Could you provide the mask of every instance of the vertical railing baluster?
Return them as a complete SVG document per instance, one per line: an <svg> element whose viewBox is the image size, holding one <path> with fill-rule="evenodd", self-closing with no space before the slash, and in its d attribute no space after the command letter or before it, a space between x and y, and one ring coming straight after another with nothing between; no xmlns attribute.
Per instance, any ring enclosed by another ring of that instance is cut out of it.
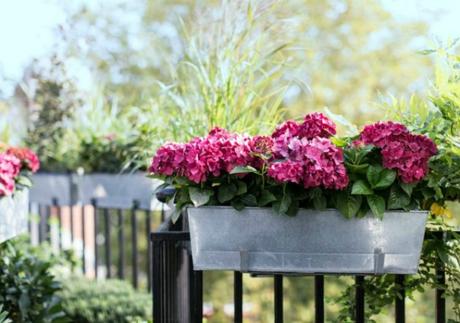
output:
<svg viewBox="0 0 460 323"><path fill-rule="evenodd" d="M97 241L98 233L98 216L97 201L96 199L92 199L92 204L94 212L94 262L95 278L98 278L98 245Z"/></svg>
<svg viewBox="0 0 460 323"><path fill-rule="evenodd" d="M72 250L74 247L74 204L71 203L70 208L70 238Z"/></svg>
<svg viewBox="0 0 460 323"><path fill-rule="evenodd" d="M62 244L62 214L58 199L55 197L53 198L52 199L52 204L57 214L58 226L58 249L61 251L63 249Z"/></svg>
<svg viewBox="0 0 460 323"><path fill-rule="evenodd" d="M111 278L111 243L110 239L111 235L111 229L110 225L109 210L108 208L104 208L104 232L105 238L104 236L105 249L106 271L106 276L107 278Z"/></svg>
<svg viewBox="0 0 460 323"><path fill-rule="evenodd" d="M145 210L146 224L147 254L146 268L147 278L147 291L150 292L151 288L151 278L152 264L151 245L150 241L151 223L151 211L149 210Z"/></svg>
<svg viewBox="0 0 460 323"><path fill-rule="evenodd" d="M123 211L122 209L118 209L118 247L119 251L118 272L118 278L120 279L124 279L125 275L124 270L124 239L124 226Z"/></svg>
<svg viewBox="0 0 460 323"><path fill-rule="evenodd" d="M242 323L243 319L243 276L242 272L235 271L234 274L234 322L237 323Z"/></svg>
<svg viewBox="0 0 460 323"><path fill-rule="evenodd" d="M51 243L51 226L50 222L51 214L51 207L53 206L47 205L45 209L46 210L45 215L46 222L45 220L46 236L45 241Z"/></svg>
<svg viewBox="0 0 460 323"><path fill-rule="evenodd" d="M442 287L436 287L436 323L446 323L446 308L445 289ZM437 285L441 286L445 286L446 280L444 266L441 260L438 260L436 264L436 281ZM441 232L438 239L445 239L445 234Z"/></svg>
<svg viewBox="0 0 460 323"><path fill-rule="evenodd" d="M405 289L404 285L405 281L405 276L403 275L395 275L395 282L397 290L397 295L395 301L395 322L398 323L405 323Z"/></svg>
<svg viewBox="0 0 460 323"><path fill-rule="evenodd" d="M192 314L191 315L191 319L193 323L201 323L203 319L203 271L195 271L192 269L191 286L191 295L190 299L192 303L191 310Z"/></svg>
<svg viewBox="0 0 460 323"><path fill-rule="evenodd" d="M159 320L159 323L163 323L162 316L162 307L163 301L162 294L161 283L163 276L162 268L160 258L161 260L161 241L155 240L152 241L153 265L153 271L152 292L152 296L155 301L153 301L153 316L155 320Z"/></svg>
<svg viewBox="0 0 460 323"><path fill-rule="evenodd" d="M315 323L324 323L324 276L322 275L318 275L314 277L315 283Z"/></svg>
<svg viewBox="0 0 460 323"><path fill-rule="evenodd" d="M138 205L139 205L138 201L134 201L133 204L131 215L131 220L132 242L132 274L133 286L138 289L138 254L137 231L137 214Z"/></svg>
<svg viewBox="0 0 460 323"><path fill-rule="evenodd" d="M82 241L82 266L83 274L86 274L86 238L85 240L86 234L86 221L85 217L86 217L85 205L83 203L81 206L81 223L82 229L81 227Z"/></svg>
<svg viewBox="0 0 460 323"><path fill-rule="evenodd" d="M365 321L365 302L364 281L364 276L355 276L355 295L356 311L355 316L356 314L356 323L364 323Z"/></svg>
<svg viewBox="0 0 460 323"><path fill-rule="evenodd" d="M283 276L278 274L274 275L274 309L275 323L282 323L283 321Z"/></svg>
<svg viewBox="0 0 460 323"><path fill-rule="evenodd" d="M42 243L46 238L46 212L43 211L44 206L42 205L38 205L39 219L39 243Z"/></svg>

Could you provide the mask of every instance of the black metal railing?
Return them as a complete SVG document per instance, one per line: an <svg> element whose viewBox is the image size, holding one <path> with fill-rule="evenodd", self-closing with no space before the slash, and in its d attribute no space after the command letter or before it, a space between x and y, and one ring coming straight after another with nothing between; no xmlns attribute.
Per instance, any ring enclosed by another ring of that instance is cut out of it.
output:
<svg viewBox="0 0 460 323"><path fill-rule="evenodd" d="M135 288L143 288L150 291L152 286L152 257L151 246L149 237L154 228L158 227L164 219L164 206L156 210L141 207L135 199L130 203L117 201L113 199L93 199L86 205L79 204L73 205L62 203L56 198L48 203L31 201L30 210L32 216L28 226L31 242L36 245L47 241L55 251L59 251L72 249L77 256L81 265L81 272L90 277L98 278L116 278L130 280Z"/></svg>
<svg viewBox="0 0 460 323"><path fill-rule="evenodd" d="M203 321L203 271L194 271L190 253L190 237L188 232L184 230L181 222L174 224L167 221L162 224L157 232L151 234L153 261L153 304L154 323L198 323ZM443 286L446 278L442 266L438 265L436 271L438 287L436 291L435 301L436 305L436 323L446 323L446 302L444 296ZM325 322L325 299L324 295L325 275L314 275L315 323ZM233 271L233 282L234 322L243 322L243 272ZM274 306L273 310L275 323L283 323L283 274L273 274ZM355 322L360 323L365 322L365 291L364 286L365 276L355 276ZM395 323L406 323L404 275L395 275L395 281L398 288L398 295L394 301ZM444 239L443 232L428 232L425 239Z"/></svg>

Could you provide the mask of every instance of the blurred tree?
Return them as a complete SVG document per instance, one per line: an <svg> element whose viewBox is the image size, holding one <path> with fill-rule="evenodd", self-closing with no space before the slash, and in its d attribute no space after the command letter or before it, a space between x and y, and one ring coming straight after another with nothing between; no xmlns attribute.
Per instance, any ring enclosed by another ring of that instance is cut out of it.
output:
<svg viewBox="0 0 460 323"><path fill-rule="evenodd" d="M430 61L428 57L415 54L417 43L427 32L427 26L420 22L399 22L386 11L379 0L319 0L315 1L293 0L290 8L285 5L285 10L301 13L299 20L299 43L304 49L300 58L304 60L297 72L311 90L297 97L291 109L303 114L305 109L316 110L328 106L333 111L346 115L352 122L361 123L367 119L377 119L382 113L373 105L380 94L406 95L423 88L425 77L431 74Z"/></svg>
<svg viewBox="0 0 460 323"><path fill-rule="evenodd" d="M66 123L72 118L75 111L82 103L82 99L73 80L67 75L67 71L62 61L58 57L54 56L47 60L43 60L31 65L24 75L23 79L17 86L15 90L15 96L17 100L16 109L26 110L26 119L27 131L25 141L26 145L33 149L40 158L43 166L42 170L66 170L60 161L64 159L68 145L63 139L66 129Z"/></svg>
<svg viewBox="0 0 460 323"><path fill-rule="evenodd" d="M419 22L402 23L398 21L386 11L378 0L287 0L275 9L293 26L284 35L286 43L290 43L290 65L285 67L291 69L286 76L292 83L284 104L295 117L308 111L321 109L326 106L361 124L365 119L380 117L381 113L372 106L380 94L404 95L422 87L424 78L429 72L428 66L429 58L419 55L414 55L417 41L426 34L426 26ZM194 23L204 9L222 5L220 1L211 0L201 1L173 0L169 1L155 0L140 0L128 3L116 2L111 4L87 5L71 10L67 25L61 27L62 43L69 58L82 60L95 79L95 84L106 83L108 91L120 97L120 104L142 104L149 100L158 90L157 81L168 81L175 66L184 56L182 21Z"/></svg>

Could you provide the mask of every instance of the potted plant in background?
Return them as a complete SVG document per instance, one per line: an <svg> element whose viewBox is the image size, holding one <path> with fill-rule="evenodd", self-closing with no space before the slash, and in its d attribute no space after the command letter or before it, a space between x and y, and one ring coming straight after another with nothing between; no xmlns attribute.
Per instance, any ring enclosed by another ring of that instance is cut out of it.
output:
<svg viewBox="0 0 460 323"><path fill-rule="evenodd" d="M2 144L0 148L0 243L4 241L27 231L28 206L29 189L32 185L30 177L34 173L39 169L40 164L37 156L30 150L26 148L21 148L9 147Z"/></svg>
<svg viewBox="0 0 460 323"><path fill-rule="evenodd" d="M431 191L425 179L429 171L428 162L437 152L435 144L427 137L409 132L404 125L391 122L381 122L366 126L357 137L335 138L336 128L333 122L320 113L313 113L306 116L302 123L288 121L279 126L271 136L248 136L231 133L215 127L205 138L196 138L185 144L169 143L159 149L153 159L150 171L165 181L164 187L172 185L176 190L173 198L176 205L175 219L186 208L191 238L193 260L195 269L215 269L260 272L343 273L413 273L417 271L428 211Z"/></svg>

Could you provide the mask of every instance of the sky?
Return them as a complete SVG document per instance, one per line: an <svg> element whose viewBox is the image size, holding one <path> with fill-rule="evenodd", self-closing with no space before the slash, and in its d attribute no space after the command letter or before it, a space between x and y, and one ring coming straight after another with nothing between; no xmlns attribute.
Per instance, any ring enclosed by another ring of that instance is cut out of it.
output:
<svg viewBox="0 0 460 323"><path fill-rule="evenodd" d="M16 80L21 77L24 66L33 58L44 54L49 51L53 43L53 28L64 21L66 15L57 4L57 0L0 0L0 74L6 75L10 80ZM451 40L460 37L460 26L458 22L460 18L460 0L380 0L386 9L392 13L397 19L406 20L422 20L427 22L430 28L430 32L427 42L437 39L444 41ZM91 0L111 2L121 0ZM76 3L89 0L72 0Z"/></svg>

